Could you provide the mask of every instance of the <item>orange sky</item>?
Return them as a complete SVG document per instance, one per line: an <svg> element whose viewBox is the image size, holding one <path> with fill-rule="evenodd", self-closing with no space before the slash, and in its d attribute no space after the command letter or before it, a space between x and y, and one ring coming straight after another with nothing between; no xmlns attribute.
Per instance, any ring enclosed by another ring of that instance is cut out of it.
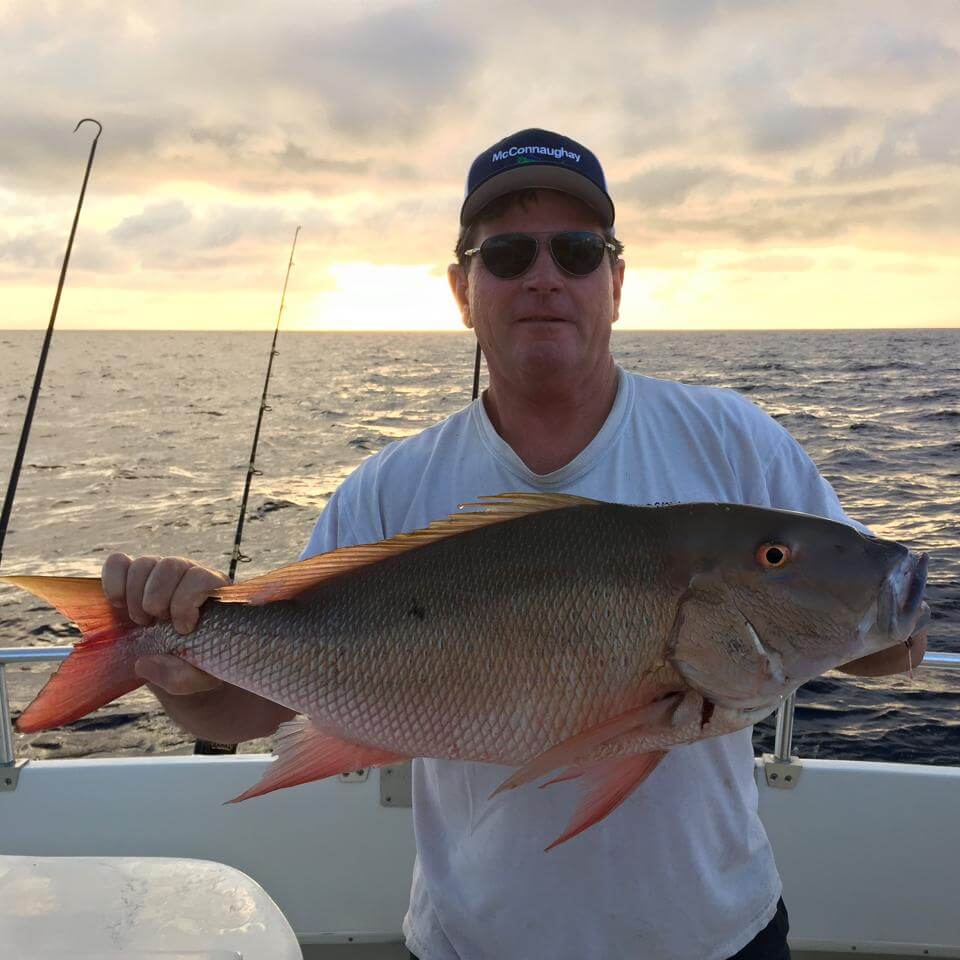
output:
<svg viewBox="0 0 960 960"><path fill-rule="evenodd" d="M476 153L513 130L535 125L562 131L592 147L604 164L628 264L620 328L679 328L960 326L960 7L951 2L739 3L512 3L490 0L480 20L447 3L251 3L0 4L0 75L4 89L0 162L0 328L45 326L93 128L71 133L78 118L95 115L104 125L59 317L60 328L268 329L273 325L294 227L302 224L284 323L290 329L459 329L443 273L453 244L466 169Z"/></svg>

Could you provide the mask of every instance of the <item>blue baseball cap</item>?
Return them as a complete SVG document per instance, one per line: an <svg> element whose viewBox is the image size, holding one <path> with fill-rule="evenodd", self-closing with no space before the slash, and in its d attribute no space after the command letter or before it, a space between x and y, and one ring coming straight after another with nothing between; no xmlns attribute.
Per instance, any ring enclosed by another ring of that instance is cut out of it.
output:
<svg viewBox="0 0 960 960"><path fill-rule="evenodd" d="M613 203L607 192L605 178L599 161L592 152L572 139L547 130L531 128L510 135L483 152L475 159L468 173L464 200L460 214L460 226L468 226L487 204L504 194L527 188L555 189L579 198L597 213L605 229L613 227L615 213Z"/></svg>

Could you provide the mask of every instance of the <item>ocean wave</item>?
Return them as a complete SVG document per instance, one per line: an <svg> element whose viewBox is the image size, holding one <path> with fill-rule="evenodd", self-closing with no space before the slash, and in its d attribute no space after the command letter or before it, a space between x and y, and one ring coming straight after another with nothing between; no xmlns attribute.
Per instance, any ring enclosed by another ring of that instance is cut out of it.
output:
<svg viewBox="0 0 960 960"><path fill-rule="evenodd" d="M857 373L876 372L891 370L909 370L913 369L911 364L900 361L878 362L873 363L858 361L854 361L839 364L839 369Z"/></svg>

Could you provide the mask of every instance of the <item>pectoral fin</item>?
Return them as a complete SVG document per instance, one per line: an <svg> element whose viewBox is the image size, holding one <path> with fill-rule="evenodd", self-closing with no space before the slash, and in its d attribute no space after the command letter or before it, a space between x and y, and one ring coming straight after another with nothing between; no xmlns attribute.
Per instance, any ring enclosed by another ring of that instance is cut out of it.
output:
<svg viewBox="0 0 960 960"><path fill-rule="evenodd" d="M572 770L581 767L580 761L588 757L593 750L621 739L643 733L669 735L675 715L686 694L682 693L672 693L661 699L627 711L567 739L535 757L512 774L492 793L490 799L505 790L512 789L536 779L559 767L568 766L572 767L557 779L571 779L580 775Z"/></svg>
<svg viewBox="0 0 960 960"><path fill-rule="evenodd" d="M666 755L667 751L655 751L648 753L609 760L586 762L576 776L582 776L586 789L563 834L545 848L545 852L565 842L604 818L620 805L652 772Z"/></svg>

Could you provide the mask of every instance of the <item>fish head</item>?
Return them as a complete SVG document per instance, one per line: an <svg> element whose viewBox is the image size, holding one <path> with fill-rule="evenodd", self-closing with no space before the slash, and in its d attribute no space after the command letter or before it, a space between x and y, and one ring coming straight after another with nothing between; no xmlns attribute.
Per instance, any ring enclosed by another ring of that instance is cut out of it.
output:
<svg viewBox="0 0 960 960"><path fill-rule="evenodd" d="M699 521L699 554L695 555L695 535L684 533L690 575L679 605L672 639L673 661L692 684L717 702L746 709L772 706L804 681L844 663L905 641L925 623L930 611L923 601L928 556L914 553L901 544L863 534L847 524L799 513L733 505L709 505L713 510L694 510L688 519Z"/></svg>

